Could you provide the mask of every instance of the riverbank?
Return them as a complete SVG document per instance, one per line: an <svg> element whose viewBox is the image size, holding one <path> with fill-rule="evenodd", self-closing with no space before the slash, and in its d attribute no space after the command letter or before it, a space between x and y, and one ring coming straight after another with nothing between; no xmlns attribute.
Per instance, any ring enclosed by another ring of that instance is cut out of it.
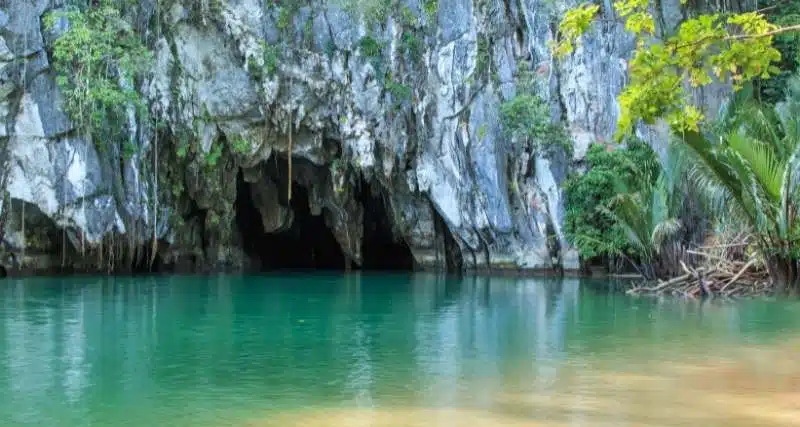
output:
<svg viewBox="0 0 800 427"><path fill-rule="evenodd" d="M189 269L176 266L156 263L152 265L142 263L134 268L121 269L117 267L101 268L93 264L84 268L72 266L61 267L52 263L32 263L21 267L17 265L0 266L2 273L1 277L26 278L30 277L121 276L131 276L150 275L207 276L237 274L288 273L303 273L318 274L337 273L344 274L354 272L401 274L425 273L440 274L457 277L466 276L484 277L535 278L577 278L630 279L638 276L606 274L598 275L582 270L551 269L539 268L523 269L511 267L480 268L468 268L457 271L448 271L444 268L436 268L428 266L418 266L409 270L395 269L362 269L353 267L349 269L301 268L275 268L271 269L251 268L213 268Z"/></svg>
<svg viewBox="0 0 800 427"><path fill-rule="evenodd" d="M413 274L418 273L439 274L457 278L467 277L484 278L496 277L505 278L563 278L613 281L615 285L611 287L616 291L624 291L627 295L648 296L669 296L694 298L707 297L750 297L771 294L773 289L766 272L753 261L749 262L727 261L718 260L716 264L695 269L683 264L684 274L665 280L646 280L639 274L614 274L591 269L571 270L500 268L480 268L449 272L442 269L422 268L389 271L352 269L348 270L296 269L257 270L249 269L206 269L199 271L188 271L183 269L155 266L151 269L146 268L110 271L97 268L81 268L49 266L45 268L38 268L34 265L7 269L0 265L0 278L19 279L41 277L103 277L174 276L197 277L224 275L281 274L348 274L358 272L370 274Z"/></svg>

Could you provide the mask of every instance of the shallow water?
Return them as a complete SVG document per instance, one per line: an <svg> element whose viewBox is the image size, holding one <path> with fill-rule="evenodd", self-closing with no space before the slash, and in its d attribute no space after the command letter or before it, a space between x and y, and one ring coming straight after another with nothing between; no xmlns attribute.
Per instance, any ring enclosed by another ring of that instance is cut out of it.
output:
<svg viewBox="0 0 800 427"><path fill-rule="evenodd" d="M575 280L492 278L445 280L428 275L292 276L255 277L22 280L0 282L0 426L157 426L347 427L460 426L481 427L551 426L800 426L800 304L794 301L752 301L729 303L636 299L594 291Z"/></svg>

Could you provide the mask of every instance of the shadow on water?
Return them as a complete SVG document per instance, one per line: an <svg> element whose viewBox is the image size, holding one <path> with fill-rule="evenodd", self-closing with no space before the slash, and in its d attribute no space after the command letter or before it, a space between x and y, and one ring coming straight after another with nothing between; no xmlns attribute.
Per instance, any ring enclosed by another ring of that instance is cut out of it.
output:
<svg viewBox="0 0 800 427"><path fill-rule="evenodd" d="M800 305L796 301L694 302L664 299L635 299L603 291L574 279L467 277L459 279L431 274L383 274L359 272L351 274L297 274L254 276L104 278L2 280L0 288L0 417L3 426L42 425L77 426L81 425L262 426L561 426L567 425L664 426L688 425L721 426L793 426L800 421L800 363L796 357L800 348Z"/></svg>

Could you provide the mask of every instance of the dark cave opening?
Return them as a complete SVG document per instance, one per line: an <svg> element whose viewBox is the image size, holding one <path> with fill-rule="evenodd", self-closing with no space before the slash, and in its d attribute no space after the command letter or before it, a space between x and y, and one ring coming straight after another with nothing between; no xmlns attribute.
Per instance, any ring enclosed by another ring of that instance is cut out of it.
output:
<svg viewBox="0 0 800 427"><path fill-rule="evenodd" d="M247 183L241 170L237 177L237 194L235 206L236 222L241 239L242 248L252 262L251 270L262 271L289 270L340 270L355 269L381 271L412 271L415 267L415 261L410 249L404 240L395 238L388 203L384 199L382 192L362 179L355 190L355 201L363 207L363 231L361 243L362 262L360 266L351 261L344 253L325 219L328 207L323 207L320 215L313 215L309 203L309 188L297 182L298 177L327 172L318 170L316 166L295 158L294 178L291 201L287 200L287 174L285 158L280 158L273 162L267 162L263 171L277 186L277 194L271 197L278 199L268 202L287 206L292 210L294 218L286 228L277 232L266 232L257 203L264 203L253 192L253 184Z"/></svg>
<svg viewBox="0 0 800 427"><path fill-rule="evenodd" d="M241 236L243 249L250 259L257 262L254 268L261 271L317 269L315 270L345 270L347 260L333 234L326 224L323 215L313 215L309 205L308 189L295 183L292 189L292 200L288 201L286 186L280 189L277 203L289 206L294 213L294 218L288 229L275 233L265 232L260 213L254 203L251 193L251 185L244 180L242 172L239 172L237 179L237 196L235 205L236 223Z"/></svg>
<svg viewBox="0 0 800 427"><path fill-rule="evenodd" d="M166 242L161 240L146 243L138 247L132 258L131 275L148 275L161 273L162 265L162 258L161 253L170 245Z"/></svg>
<svg viewBox="0 0 800 427"><path fill-rule="evenodd" d="M463 259L458 244L444 219L431 202L431 207L434 217L434 228L437 235L443 236L443 249L445 260L445 271L449 273L460 274L463 270Z"/></svg>
<svg viewBox="0 0 800 427"><path fill-rule="evenodd" d="M146 235L146 229L135 229L135 227L147 227L139 223L127 227L129 234L123 234L116 231L109 232L100 240L89 241L78 226L63 227L57 224L34 204L16 199L10 199L4 225L5 230L19 233L21 245L13 240L6 240L4 235L1 243L3 256L0 262L0 276L71 275L99 274L118 275L144 275L160 273L163 267L161 254L169 245L166 241L159 239L155 241L147 239L143 242L130 236L135 235Z"/></svg>
<svg viewBox="0 0 800 427"><path fill-rule="evenodd" d="M395 234L392 229L390 218L383 195L380 191L372 191L366 183L362 181L361 190L358 194L358 200L364 208L363 225L363 235L361 244L362 270L383 270L410 271L414 269L414 259L409 247L404 241L396 239Z"/></svg>

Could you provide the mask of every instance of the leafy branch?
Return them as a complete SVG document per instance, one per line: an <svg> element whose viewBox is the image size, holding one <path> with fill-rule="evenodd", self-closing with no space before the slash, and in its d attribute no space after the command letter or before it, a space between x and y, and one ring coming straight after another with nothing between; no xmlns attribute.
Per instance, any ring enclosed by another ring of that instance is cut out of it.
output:
<svg viewBox="0 0 800 427"><path fill-rule="evenodd" d="M735 90L740 90L744 83L758 78L767 79L781 72L775 65L781 60L781 54L773 45L773 38L782 34L800 31L800 25L779 26L768 21L763 10L729 14L703 14L681 23L674 35L664 40L655 37L655 21L650 12L650 0L616 0L613 7L624 20L626 30L635 35L636 47L629 64L630 82L618 97L621 111L617 129L618 139L630 133L639 121L650 124L663 117L676 131L697 131L705 116L692 102L684 84L688 82L692 87L707 86L716 80L730 83ZM566 12L560 24L557 38L551 48L557 57L564 58L573 52L580 39L598 18L600 6L592 4L583 4Z"/></svg>

